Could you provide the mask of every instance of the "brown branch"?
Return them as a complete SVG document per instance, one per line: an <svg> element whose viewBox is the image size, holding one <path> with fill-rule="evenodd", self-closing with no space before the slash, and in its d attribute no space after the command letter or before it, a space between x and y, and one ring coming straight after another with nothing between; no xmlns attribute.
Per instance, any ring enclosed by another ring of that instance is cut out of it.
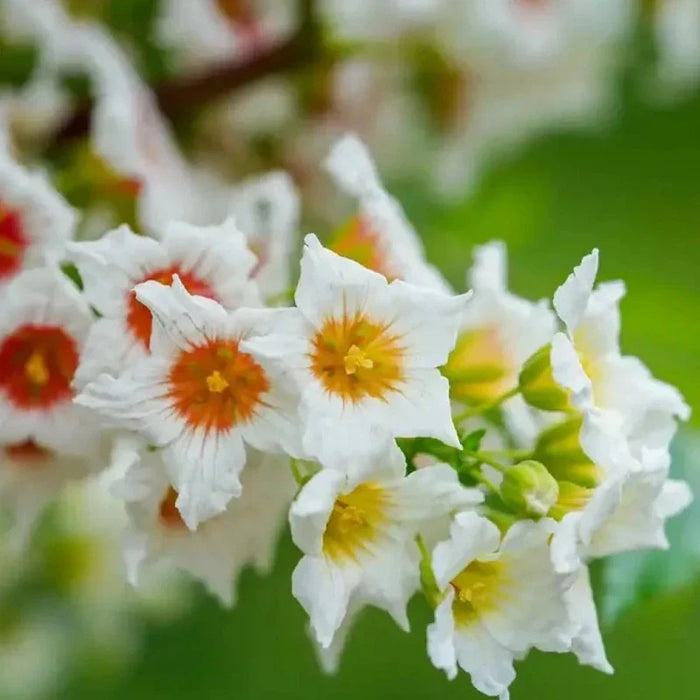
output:
<svg viewBox="0 0 700 700"><path fill-rule="evenodd" d="M236 60L216 66L204 74L185 79L166 82L154 89L155 98L163 114L171 120L266 76L292 71L315 62L319 54L319 33L314 14L314 0L298 0L300 20L298 29L289 39L258 51L242 60ZM89 132L92 105L89 101L78 107L70 118L56 134L54 142L63 142L82 137Z"/></svg>

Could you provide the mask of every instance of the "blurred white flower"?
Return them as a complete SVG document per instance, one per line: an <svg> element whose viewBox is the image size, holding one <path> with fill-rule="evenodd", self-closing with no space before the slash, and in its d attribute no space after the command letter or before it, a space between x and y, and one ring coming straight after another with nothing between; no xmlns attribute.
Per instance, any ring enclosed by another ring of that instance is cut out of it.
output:
<svg viewBox="0 0 700 700"><path fill-rule="evenodd" d="M177 494L171 485L161 453L145 452L137 448L116 457L130 463L124 476L112 486L112 492L125 501L129 520L129 528L124 540L124 556L129 580L134 586L142 583L142 570L160 565L161 571L177 568L187 572L199 580L227 606L235 604L237 579L243 567L252 564L259 573L267 573L271 567L279 535L294 494L294 483L285 457L253 452L241 478L243 494L229 503L225 511L200 523L196 531L188 530L175 505Z"/></svg>
<svg viewBox="0 0 700 700"><path fill-rule="evenodd" d="M48 263L57 264L64 256L66 242L72 237L76 222L76 213L51 186L43 174L26 170L13 160L9 154L0 147L0 290L22 270L39 267Z"/></svg>

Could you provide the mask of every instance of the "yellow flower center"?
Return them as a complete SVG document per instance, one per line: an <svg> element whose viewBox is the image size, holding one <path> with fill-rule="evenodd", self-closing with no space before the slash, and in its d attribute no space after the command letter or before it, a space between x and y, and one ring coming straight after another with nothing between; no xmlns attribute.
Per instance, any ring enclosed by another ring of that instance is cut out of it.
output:
<svg viewBox="0 0 700 700"><path fill-rule="evenodd" d="M208 389L211 393L222 393L225 389L229 387L229 383L218 370L215 370L207 376L206 381Z"/></svg>
<svg viewBox="0 0 700 700"><path fill-rule="evenodd" d="M382 525L387 519L386 510L389 500L386 491L379 485L369 482L358 485L351 493L341 495L336 499L323 536L323 548L326 555L335 561L354 560L375 541Z"/></svg>
<svg viewBox="0 0 700 700"><path fill-rule="evenodd" d="M464 625L470 623L482 612L495 608L501 595L501 587L503 583L505 567L502 561L482 561L476 560L471 563L450 582L455 594L453 602L453 614L457 625Z"/></svg>
<svg viewBox="0 0 700 700"><path fill-rule="evenodd" d="M24 366L24 373L28 380L33 384L39 386L43 386L50 380L50 374L44 356L39 352L33 351Z"/></svg>
<svg viewBox="0 0 700 700"><path fill-rule="evenodd" d="M311 370L328 392L349 401L356 402L366 397L383 398L390 392L398 389L404 377L403 362L405 351L398 336L391 333L387 325L374 322L360 314L353 316L344 316L340 319L332 318L325 322L312 341L312 350L309 356Z"/></svg>
<svg viewBox="0 0 700 700"><path fill-rule="evenodd" d="M345 372L349 375L355 374L358 368L372 369L375 363L367 356L365 352L356 345L352 345L345 356L344 361Z"/></svg>

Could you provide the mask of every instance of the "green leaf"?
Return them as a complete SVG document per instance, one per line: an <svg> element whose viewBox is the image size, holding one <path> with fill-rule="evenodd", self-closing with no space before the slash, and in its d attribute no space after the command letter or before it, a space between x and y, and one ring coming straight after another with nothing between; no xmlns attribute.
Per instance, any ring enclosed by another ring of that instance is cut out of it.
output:
<svg viewBox="0 0 700 700"><path fill-rule="evenodd" d="M461 443L465 452L478 452L482 441L487 431L483 428L474 431L461 438Z"/></svg>
<svg viewBox="0 0 700 700"><path fill-rule="evenodd" d="M627 553L611 557L602 562L600 601L600 612L604 623L610 624L627 611L654 597L665 595L690 584L700 575L700 506L695 501L682 513L667 523L667 535L671 545L669 551L651 550ZM672 477L687 481L695 494L700 493L700 433L685 431L676 439L672 451Z"/></svg>

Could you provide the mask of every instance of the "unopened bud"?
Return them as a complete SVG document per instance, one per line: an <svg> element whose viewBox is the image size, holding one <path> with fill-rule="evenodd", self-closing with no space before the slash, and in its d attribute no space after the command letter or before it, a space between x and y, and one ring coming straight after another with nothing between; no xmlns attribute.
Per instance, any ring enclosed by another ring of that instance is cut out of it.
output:
<svg viewBox="0 0 700 700"><path fill-rule="evenodd" d="M538 438L534 451L533 457L544 464L557 481L570 482L583 487L592 488L596 486L601 482L604 475L603 470L589 459L580 446L579 437L582 424L582 416L577 416L555 425L542 432Z"/></svg>
<svg viewBox="0 0 700 700"><path fill-rule="evenodd" d="M519 385L521 394L527 403L536 408L547 411L564 411L571 408L570 397L570 392L559 385L555 380L553 375L550 356L552 346L548 344L532 355L524 364L519 375Z"/></svg>
<svg viewBox="0 0 700 700"><path fill-rule="evenodd" d="M504 349L496 329L488 328L479 328L465 331L459 334L456 344L442 370L443 375L448 379L451 397L455 400L478 404L490 401L496 398L512 386L514 370Z"/></svg>
<svg viewBox="0 0 700 700"><path fill-rule="evenodd" d="M557 482L542 463L532 460L528 460L513 466L506 470L501 486L501 497L506 504L519 514L535 518L539 518L545 516L556 502L559 496L559 490Z"/></svg>

